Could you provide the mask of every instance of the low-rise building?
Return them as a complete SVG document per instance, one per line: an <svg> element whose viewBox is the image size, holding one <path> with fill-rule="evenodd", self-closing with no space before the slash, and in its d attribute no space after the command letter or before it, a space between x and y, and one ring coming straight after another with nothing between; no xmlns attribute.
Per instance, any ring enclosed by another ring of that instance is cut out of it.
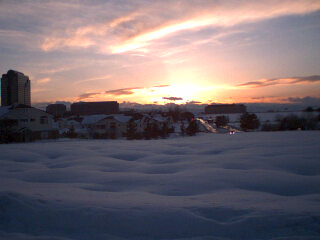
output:
<svg viewBox="0 0 320 240"><path fill-rule="evenodd" d="M66 112L66 106L63 104L51 104L46 107L46 112L50 114L51 114L56 117L60 117L64 115Z"/></svg>
<svg viewBox="0 0 320 240"><path fill-rule="evenodd" d="M71 104L71 113L74 115L87 115L106 114L115 114L119 112L119 103L115 101L106 101L104 102L79 102Z"/></svg>
<svg viewBox="0 0 320 240"><path fill-rule="evenodd" d="M246 106L242 104L212 104L214 105L209 105L205 107L205 113L208 114L224 114L241 113L245 113L246 111Z"/></svg>
<svg viewBox="0 0 320 240"><path fill-rule="evenodd" d="M3 134L3 130L9 131L13 137L15 141L31 141L37 139L42 139L57 138L57 130L54 123L53 116L39 109L25 105L15 105L6 107L0 110L0 127Z"/></svg>
<svg viewBox="0 0 320 240"><path fill-rule="evenodd" d="M121 114L117 115L111 115L104 118L99 121L93 125L93 133L95 137L114 138L118 138L126 136L128 122L133 118L131 116L119 115Z"/></svg>
<svg viewBox="0 0 320 240"><path fill-rule="evenodd" d="M168 129L173 129L174 127L174 122L172 118L173 117L168 117L160 115L162 114L157 114L153 115L146 114L139 120L135 121L135 122L137 126L137 132L141 133L144 132L148 125L152 126L155 123L160 130L164 127L165 124Z"/></svg>

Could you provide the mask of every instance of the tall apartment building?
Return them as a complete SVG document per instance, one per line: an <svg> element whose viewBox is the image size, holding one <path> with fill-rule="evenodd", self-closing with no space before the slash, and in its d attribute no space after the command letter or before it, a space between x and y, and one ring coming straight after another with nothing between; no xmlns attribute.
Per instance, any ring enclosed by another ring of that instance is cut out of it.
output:
<svg viewBox="0 0 320 240"><path fill-rule="evenodd" d="M30 82L29 77L24 75L24 74L17 71L11 70L10 69L7 73L2 75L1 84L1 105L3 106L7 106L15 104L23 104L29 106L31 106L31 95Z"/></svg>

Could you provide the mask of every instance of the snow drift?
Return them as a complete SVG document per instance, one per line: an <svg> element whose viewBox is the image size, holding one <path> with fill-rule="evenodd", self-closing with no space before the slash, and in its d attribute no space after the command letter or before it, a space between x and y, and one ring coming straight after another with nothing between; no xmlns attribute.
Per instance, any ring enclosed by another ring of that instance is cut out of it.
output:
<svg viewBox="0 0 320 240"><path fill-rule="evenodd" d="M233 135L204 134L194 137L144 141L108 140L60 140L56 142L40 142L24 144L0 145L0 239L247 239L317 239L320 235L320 157L319 131L312 132L241 133Z"/></svg>

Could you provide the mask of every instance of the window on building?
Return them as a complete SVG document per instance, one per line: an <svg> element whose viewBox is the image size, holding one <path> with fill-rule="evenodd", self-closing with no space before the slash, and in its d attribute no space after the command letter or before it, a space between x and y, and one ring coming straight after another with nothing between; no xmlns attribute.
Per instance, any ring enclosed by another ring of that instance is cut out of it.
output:
<svg viewBox="0 0 320 240"><path fill-rule="evenodd" d="M41 116L40 119L40 124L48 124L48 117L46 116Z"/></svg>
<svg viewBox="0 0 320 240"><path fill-rule="evenodd" d="M32 118L31 117L30 122L35 122L37 120Z"/></svg>

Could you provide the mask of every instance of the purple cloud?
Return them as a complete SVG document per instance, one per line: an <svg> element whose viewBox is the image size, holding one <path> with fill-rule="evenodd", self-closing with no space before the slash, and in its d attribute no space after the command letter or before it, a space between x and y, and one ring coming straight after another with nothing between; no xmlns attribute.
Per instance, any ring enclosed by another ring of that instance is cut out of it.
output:
<svg viewBox="0 0 320 240"><path fill-rule="evenodd" d="M242 87L249 87L256 88L270 86L278 85L295 84L302 84L300 83L308 84L318 82L320 81L320 75L313 75L311 76L296 77L284 78L264 79L263 80L247 82L242 84L237 85L237 86Z"/></svg>

